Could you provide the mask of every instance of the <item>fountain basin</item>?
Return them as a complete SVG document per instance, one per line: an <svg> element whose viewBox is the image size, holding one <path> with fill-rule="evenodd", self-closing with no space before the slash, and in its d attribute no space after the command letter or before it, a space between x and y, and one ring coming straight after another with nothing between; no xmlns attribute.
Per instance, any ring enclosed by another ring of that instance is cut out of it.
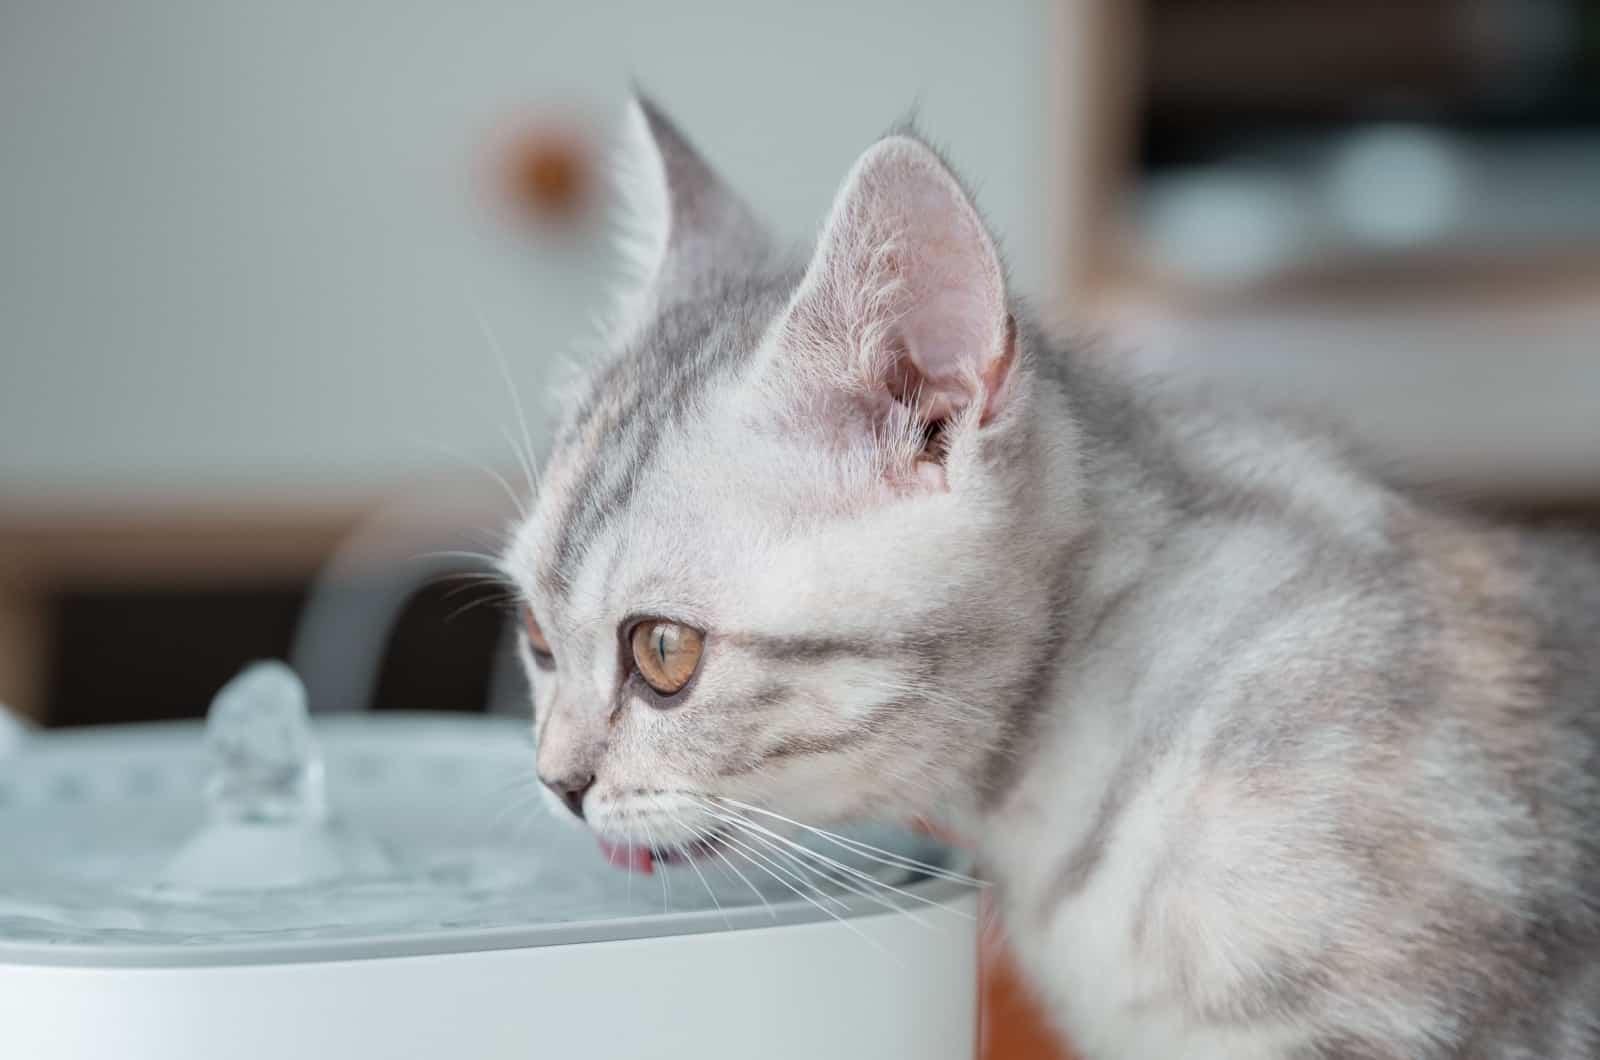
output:
<svg viewBox="0 0 1600 1060"><path fill-rule="evenodd" d="M0 1040L7 1054L42 1060L103 1055L156 1058L421 1057L527 1058L583 1048L586 1056L972 1056L976 1007L974 893L960 884L898 869L880 877L900 890L888 903L838 889L819 908L767 880L754 887L713 866L678 866L635 879L608 866L585 834L545 812L535 799L526 722L483 716L382 713L317 720L331 828L382 848L385 860L358 860L338 878L209 887L173 883L172 858L207 827L212 764L201 725L182 723L34 734L0 764ZM914 837L873 833L870 840L931 864L950 864L946 851ZM913 906L916 919L889 906Z"/></svg>

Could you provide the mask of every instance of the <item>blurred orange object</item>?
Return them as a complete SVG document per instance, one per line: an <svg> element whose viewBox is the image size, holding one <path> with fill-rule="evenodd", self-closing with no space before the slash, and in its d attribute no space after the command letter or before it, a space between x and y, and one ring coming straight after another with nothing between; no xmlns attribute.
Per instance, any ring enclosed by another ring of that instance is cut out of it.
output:
<svg viewBox="0 0 1600 1060"><path fill-rule="evenodd" d="M980 931L980 1006L978 1060L1075 1060L1075 1056L1060 1039L997 932ZM985 908L982 920L994 915L993 909Z"/></svg>
<svg viewBox="0 0 1600 1060"><path fill-rule="evenodd" d="M509 136L500 157L499 169L502 194L519 214L539 221L571 224L580 219L597 196L598 175L595 164L595 150L579 122L550 120L532 122Z"/></svg>
<svg viewBox="0 0 1600 1060"><path fill-rule="evenodd" d="M987 894L980 897L979 932L979 1023L978 1060L1076 1060L1075 1054L1064 1044L1004 943L1003 932L989 930L987 926L998 916ZM913 827L957 847L968 846L961 837L931 821L918 819L912 822Z"/></svg>

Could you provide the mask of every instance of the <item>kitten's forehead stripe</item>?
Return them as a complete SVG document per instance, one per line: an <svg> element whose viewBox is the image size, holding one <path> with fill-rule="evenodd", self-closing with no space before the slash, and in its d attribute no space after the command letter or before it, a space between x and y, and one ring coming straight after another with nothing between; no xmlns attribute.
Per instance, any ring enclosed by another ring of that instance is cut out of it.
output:
<svg viewBox="0 0 1600 1060"><path fill-rule="evenodd" d="M786 300L797 278L785 275L748 279L665 308L633 345L601 373L568 431L558 458L578 463L574 486L557 518L553 549L542 560L538 577L551 594L565 597L594 537L627 508L667 432L680 425L706 391L748 362L768 325ZM586 451L574 451L571 446L584 437L595 440Z"/></svg>
<svg viewBox="0 0 1600 1060"><path fill-rule="evenodd" d="M779 635L733 632L720 635L719 642L725 642L772 661L818 662L841 658L866 658L877 659L906 656L919 660L927 660L940 654L935 638L906 635L819 636L805 635Z"/></svg>

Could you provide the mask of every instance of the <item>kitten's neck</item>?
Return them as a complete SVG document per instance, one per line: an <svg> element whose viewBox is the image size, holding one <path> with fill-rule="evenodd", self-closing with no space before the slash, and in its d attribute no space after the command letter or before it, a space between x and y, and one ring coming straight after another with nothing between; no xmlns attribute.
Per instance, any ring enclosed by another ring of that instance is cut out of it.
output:
<svg viewBox="0 0 1600 1060"><path fill-rule="evenodd" d="M1041 499L1029 531L1041 543L1041 554L1018 556L1032 571L1052 573L1056 598L1048 618L1058 626L1050 655L1039 658L1028 696L1006 705L995 721L1005 732L962 813L964 826L979 833L1028 799L1017 795L1032 766L1062 743L1074 744L1051 760L1054 771L1070 761L1071 776L1054 779L1091 793L1104 760L1121 756L1151 718L1141 712L1188 710L1184 695L1169 692L1150 700L1138 691L1144 671L1190 645L1201 614L1213 617L1260 612L1267 579L1216 558L1243 535L1283 545L1281 556L1307 561L1319 542L1335 552L1373 557L1387 554L1389 526L1411 508L1338 440L1273 413L1189 393L1173 381L1129 377L1118 368L1069 352L1040 366L1048 377L1035 412L1046 461L1037 480ZM1246 554L1264 556L1258 542Z"/></svg>
<svg viewBox="0 0 1600 1060"><path fill-rule="evenodd" d="M977 834L1005 802L1028 765L1032 750L1048 738L1059 714L1069 708L1062 686L1073 661L1090 653L1105 620L1146 578L1165 534L1171 530L1181 505L1141 461L1127 433L1129 418L1136 414L1112 381L1067 376L1067 363L1056 360L1042 367L1054 385L1041 387L1033 413L1035 462L1028 470L1032 502L1012 539L1030 543L1014 552L1020 575L1039 586L1047 598L1041 620L1051 631L1006 700L996 704L996 736L960 792L954 793L943 818L961 834Z"/></svg>

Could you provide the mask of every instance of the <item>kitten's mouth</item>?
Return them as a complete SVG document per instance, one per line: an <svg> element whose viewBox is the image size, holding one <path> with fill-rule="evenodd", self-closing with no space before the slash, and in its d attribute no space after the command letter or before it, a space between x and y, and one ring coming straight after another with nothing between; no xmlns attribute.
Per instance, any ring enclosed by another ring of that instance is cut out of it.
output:
<svg viewBox="0 0 1600 1060"><path fill-rule="evenodd" d="M717 855L724 841L719 833L711 832L669 848L646 845L620 844L597 836L599 847L609 863L618 869L645 874L652 873L656 864L667 866L683 864Z"/></svg>

